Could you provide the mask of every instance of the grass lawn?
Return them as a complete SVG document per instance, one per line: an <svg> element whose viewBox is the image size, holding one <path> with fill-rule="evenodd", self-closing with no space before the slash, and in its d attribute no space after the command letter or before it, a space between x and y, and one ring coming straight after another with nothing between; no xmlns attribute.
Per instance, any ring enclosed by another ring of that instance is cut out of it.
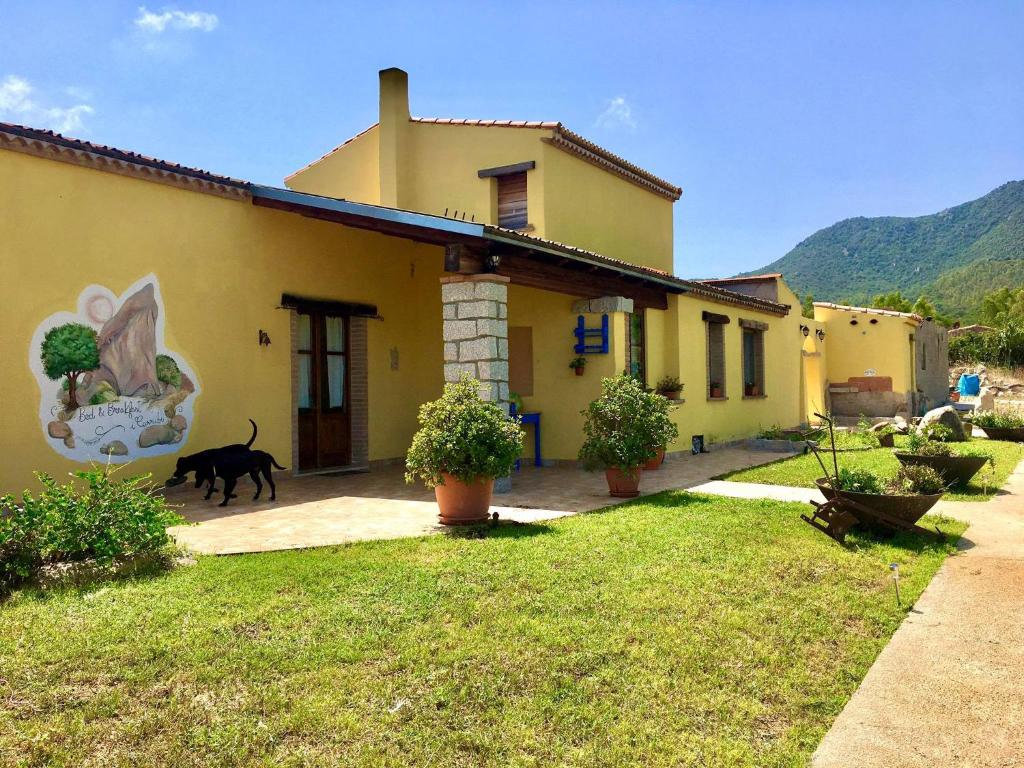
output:
<svg viewBox="0 0 1024 768"><path fill-rule="evenodd" d="M972 480L966 488L948 492L944 498L953 501L985 501L995 494L1016 466L1024 457L1024 444L980 439L974 439L971 444L988 451L994 456L995 466L987 465ZM815 488L815 479L823 476L820 465L812 454L796 456L756 467L722 475L715 479ZM843 452L839 453L840 467L864 468L887 475L895 473L900 465L889 448L878 448L873 450ZM831 471L831 453L825 453L822 457ZM906 442L906 437L896 436L897 449Z"/></svg>
<svg viewBox="0 0 1024 768"><path fill-rule="evenodd" d="M195 566L77 589L20 591L0 606L0 765L298 766L314 765L547 766L790 766L804 763L906 613L896 606L887 564L900 561L904 602L915 600L954 545L912 538L881 542L852 535L845 549L799 520L803 505L726 499L677 492L542 525L502 525L483 538L448 535L295 552L201 558ZM964 527L945 520L944 529L960 533Z"/></svg>

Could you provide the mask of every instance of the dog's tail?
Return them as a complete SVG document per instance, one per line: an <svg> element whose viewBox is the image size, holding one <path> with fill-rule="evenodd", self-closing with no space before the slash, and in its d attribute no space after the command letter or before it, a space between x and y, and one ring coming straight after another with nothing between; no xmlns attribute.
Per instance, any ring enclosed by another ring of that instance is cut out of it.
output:
<svg viewBox="0 0 1024 768"><path fill-rule="evenodd" d="M258 430L256 422L250 418L249 421L252 426L252 436L246 444L246 448L251 448L256 439Z"/></svg>
<svg viewBox="0 0 1024 768"><path fill-rule="evenodd" d="M275 468L279 470L284 470L287 468L278 464L276 460L271 454L267 454L269 458L270 462L273 466Z"/></svg>

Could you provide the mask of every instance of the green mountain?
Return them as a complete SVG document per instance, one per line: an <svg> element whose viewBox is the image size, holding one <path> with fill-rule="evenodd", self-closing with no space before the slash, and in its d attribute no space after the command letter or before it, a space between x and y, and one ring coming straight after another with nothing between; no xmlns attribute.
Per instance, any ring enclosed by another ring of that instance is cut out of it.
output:
<svg viewBox="0 0 1024 768"><path fill-rule="evenodd" d="M923 294L929 297L941 311L964 320L975 320L983 294L1002 287L1015 288L1024 285L1024 181L1011 181L978 199L934 214L911 218L886 217L846 219L813 234L780 259L755 272L781 272L791 287L801 295L810 292L818 300L865 302L877 294L898 290L912 300Z"/></svg>

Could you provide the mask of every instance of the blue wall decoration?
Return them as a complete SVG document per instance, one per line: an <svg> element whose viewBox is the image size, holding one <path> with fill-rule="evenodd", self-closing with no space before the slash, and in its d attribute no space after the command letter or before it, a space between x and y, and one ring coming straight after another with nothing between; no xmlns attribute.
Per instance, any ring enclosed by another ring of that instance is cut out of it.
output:
<svg viewBox="0 0 1024 768"><path fill-rule="evenodd" d="M574 350L576 354L607 354L609 350L609 319L607 314L603 314L600 328L586 328L584 315L579 315L577 326L574 331L577 341ZM596 343L588 343L588 339L600 340Z"/></svg>

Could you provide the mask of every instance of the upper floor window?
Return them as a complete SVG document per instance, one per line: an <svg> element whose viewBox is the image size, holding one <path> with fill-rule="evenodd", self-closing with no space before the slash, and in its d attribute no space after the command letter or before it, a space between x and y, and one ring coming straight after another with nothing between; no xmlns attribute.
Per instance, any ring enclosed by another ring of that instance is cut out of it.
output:
<svg viewBox="0 0 1024 768"><path fill-rule="evenodd" d="M528 222L527 213L527 173L523 172L497 176L498 226L510 229L521 229L526 227Z"/></svg>

